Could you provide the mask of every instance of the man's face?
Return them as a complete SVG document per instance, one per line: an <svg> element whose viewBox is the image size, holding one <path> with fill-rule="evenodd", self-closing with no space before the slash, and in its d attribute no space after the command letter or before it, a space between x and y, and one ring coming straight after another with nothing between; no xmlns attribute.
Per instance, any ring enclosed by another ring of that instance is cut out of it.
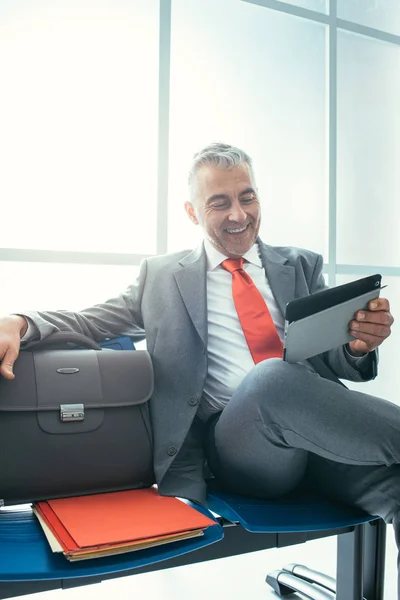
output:
<svg viewBox="0 0 400 600"><path fill-rule="evenodd" d="M260 205L256 195L254 184L251 180L250 170L247 164L242 164L230 169L219 168L209 165L201 166L195 175L195 198L193 204L187 201L185 208L191 220L203 228L204 235L216 249L228 257L235 258L243 256L253 245L258 235L260 224Z"/></svg>

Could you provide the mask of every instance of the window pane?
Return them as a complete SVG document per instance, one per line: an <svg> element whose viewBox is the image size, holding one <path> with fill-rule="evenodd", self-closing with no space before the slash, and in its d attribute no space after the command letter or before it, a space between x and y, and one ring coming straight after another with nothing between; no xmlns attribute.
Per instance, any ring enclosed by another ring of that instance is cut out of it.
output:
<svg viewBox="0 0 400 600"><path fill-rule="evenodd" d="M174 0L172 28L170 138L169 250L195 245L201 235L197 228L190 224L183 210L183 202L188 199L187 172L192 154L211 141L222 141L240 146L253 157L256 177L263 209L262 236L267 243L288 244L309 247L322 253L326 252L327 234L326 135L325 116L325 26L247 3L231 2L227 27L226 0Z"/></svg>
<svg viewBox="0 0 400 600"><path fill-rule="evenodd" d="M113 2L86 0L35 1L9 0L0 3L0 161L2 168L0 183L2 222L10 226L2 229L1 246L6 247L144 253L155 253L158 89L158 0L117 0ZM146 227L142 226L144 206L146 213Z"/></svg>
<svg viewBox="0 0 400 600"><path fill-rule="evenodd" d="M0 297L0 316L11 313L32 310L72 310L77 311L89 306L102 302L121 293L129 285L134 282L139 271L139 266L123 266L35 263L0 262L0 279L2 283L2 293Z"/></svg>
<svg viewBox="0 0 400 600"><path fill-rule="evenodd" d="M337 0L337 11L338 17L377 29L398 35L400 35L400 4L399 0Z"/></svg>
<svg viewBox="0 0 400 600"><path fill-rule="evenodd" d="M320 12L327 13L328 9L328 4L329 0L281 0L287 3L292 4L292 5Z"/></svg>
<svg viewBox="0 0 400 600"><path fill-rule="evenodd" d="M400 221L400 127L400 47L344 32L339 32L338 43L338 188L337 217L338 221L337 258L339 263L396 266L400 265L400 243L399 239Z"/></svg>
<svg viewBox="0 0 400 600"><path fill-rule="evenodd" d="M397 380L398 358L398 350L400 346L400 331L395 325L391 335L381 346L379 352L379 359L378 376L375 380L365 383L351 383L345 382L347 386L353 389L384 398L392 402L400 405L400 394ZM400 314L400 277L385 277L382 278L382 284L388 287L381 291L381 297L388 298L391 308L391 312L396 319ZM348 276L350 275L337 275L337 286L360 278L360 275ZM371 267L371 275L374 271Z"/></svg>

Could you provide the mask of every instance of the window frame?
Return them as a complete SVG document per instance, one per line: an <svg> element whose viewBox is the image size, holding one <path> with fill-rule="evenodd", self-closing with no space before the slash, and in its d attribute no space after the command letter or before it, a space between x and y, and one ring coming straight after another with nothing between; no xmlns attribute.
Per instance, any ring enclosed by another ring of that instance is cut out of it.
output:
<svg viewBox="0 0 400 600"><path fill-rule="evenodd" d="M400 267L390 267L382 265L354 265L337 263L337 223L336 219L337 201L337 40L338 30L343 30L400 46L400 36L342 19L337 17L337 0L329 0L329 9L327 14L296 6L280 0L239 0L244 2L305 19L325 24L328 29L328 42L326 51L328 90L327 100L328 130L328 153L329 157L328 176L329 187L328 194L329 210L328 231L329 249L324 268L330 287L336 284L336 275L350 274L356 276L370 275L371 269L388 276L400 276ZM171 12L174 0L159 0L159 79L158 102L158 139L156 255L167 253L168 241L168 205L164 192L168 189L169 165L169 114L170 92L171 28ZM0 261L94 264L139 265L149 254L133 254L94 252L39 250L12 248L0 248Z"/></svg>

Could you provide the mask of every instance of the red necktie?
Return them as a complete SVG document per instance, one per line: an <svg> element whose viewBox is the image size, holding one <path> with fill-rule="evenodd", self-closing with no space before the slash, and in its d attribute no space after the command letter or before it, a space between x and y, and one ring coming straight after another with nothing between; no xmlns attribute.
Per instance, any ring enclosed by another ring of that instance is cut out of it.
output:
<svg viewBox="0 0 400 600"><path fill-rule="evenodd" d="M283 354L283 347L275 326L267 306L261 294L250 277L243 268L244 258L237 259L228 259L222 262L221 266L232 274L232 294L234 302L244 335L255 364L269 358L277 357L282 358Z"/></svg>

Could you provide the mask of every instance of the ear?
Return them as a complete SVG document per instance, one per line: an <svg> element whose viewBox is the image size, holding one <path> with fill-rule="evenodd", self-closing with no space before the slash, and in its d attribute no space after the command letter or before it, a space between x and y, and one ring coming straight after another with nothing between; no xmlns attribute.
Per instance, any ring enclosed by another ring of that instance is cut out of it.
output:
<svg viewBox="0 0 400 600"><path fill-rule="evenodd" d="M185 202L185 204L184 206L187 214L192 222L197 225L199 224L198 218L197 218L194 206L189 202Z"/></svg>

